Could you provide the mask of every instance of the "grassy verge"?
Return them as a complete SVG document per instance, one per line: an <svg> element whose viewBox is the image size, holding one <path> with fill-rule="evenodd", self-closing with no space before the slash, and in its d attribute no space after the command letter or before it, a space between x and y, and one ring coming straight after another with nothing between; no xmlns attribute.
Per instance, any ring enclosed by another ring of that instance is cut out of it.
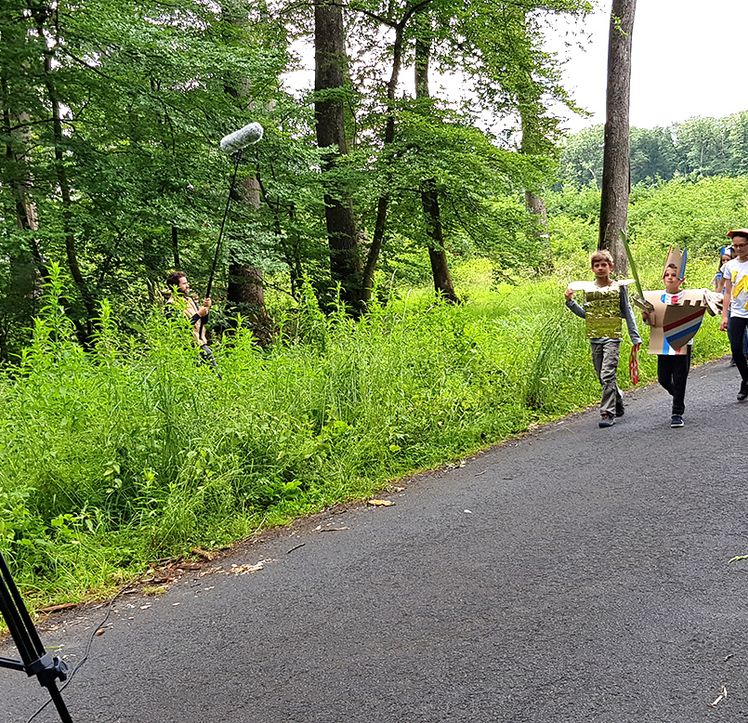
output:
<svg viewBox="0 0 748 723"><path fill-rule="evenodd" d="M244 332L218 350L220 377L198 364L186 326L153 314L141 339L125 341L117 332L105 305L95 348L85 354L75 342L52 293L20 368L0 378L0 437L0 547L33 605L79 600L105 592L159 558L185 553L194 546L217 546L337 502L365 497L397 475L443 463L595 402L599 394L581 321L564 309L561 281L548 280L488 290L485 285L469 288L467 303L455 307L433 302L428 294L414 293L373 312L355 325L342 315L324 317L310 296L286 324L286 339L268 351L259 350ZM696 342L696 362L726 354L726 341L715 320L707 320ZM642 356L642 381L655 378L655 358ZM621 363L621 384L629 384Z"/></svg>

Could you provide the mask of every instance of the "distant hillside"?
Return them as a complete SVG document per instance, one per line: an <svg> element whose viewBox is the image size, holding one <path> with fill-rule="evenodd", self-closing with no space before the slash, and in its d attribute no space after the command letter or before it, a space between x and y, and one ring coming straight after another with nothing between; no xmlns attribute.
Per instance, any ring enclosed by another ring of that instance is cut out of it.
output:
<svg viewBox="0 0 748 723"><path fill-rule="evenodd" d="M748 110L722 118L695 118L668 127L648 129L631 128L631 184L671 179L678 176L738 176L748 174ZM597 125L570 136L562 150L558 174L560 183L565 186L580 187L592 184L601 187L602 172L604 126Z"/></svg>

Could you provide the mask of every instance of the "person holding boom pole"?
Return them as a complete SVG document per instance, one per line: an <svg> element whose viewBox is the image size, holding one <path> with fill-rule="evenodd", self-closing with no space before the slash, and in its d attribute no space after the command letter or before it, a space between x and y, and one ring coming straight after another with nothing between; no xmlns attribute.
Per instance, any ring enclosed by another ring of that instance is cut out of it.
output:
<svg viewBox="0 0 748 723"><path fill-rule="evenodd" d="M194 342L199 349L201 358L212 367L216 366L214 354L208 342L205 326L212 303L211 297L206 296L201 306L193 297L188 280L185 273L177 270L170 273L166 281L169 292L167 300L167 308L173 308L177 303L177 296L182 298L183 312L192 325Z"/></svg>
<svg viewBox="0 0 748 723"><path fill-rule="evenodd" d="M204 300L201 306L190 294L190 287L185 273L181 271L173 271L167 278L167 283L170 293L167 303L175 304L174 291L184 298L184 312L192 324L195 343L200 348L202 360L216 368L215 356L208 342L205 326L212 304L211 293L220 254L225 227L235 189L238 169L244 148L254 144L262 139L264 132L263 128L259 123L253 122L223 137L220 142L220 149L232 156L234 163L233 172L215 251Z"/></svg>

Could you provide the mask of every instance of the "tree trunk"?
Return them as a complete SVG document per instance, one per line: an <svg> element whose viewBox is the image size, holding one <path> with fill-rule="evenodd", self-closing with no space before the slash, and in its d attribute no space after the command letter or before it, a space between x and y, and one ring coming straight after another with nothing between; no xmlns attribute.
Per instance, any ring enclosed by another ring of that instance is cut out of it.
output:
<svg viewBox="0 0 748 723"><path fill-rule="evenodd" d="M364 296L365 302L370 299L373 286L374 273L384 240L390 197L388 193L383 193L378 200L374 232L367 257L363 278ZM391 144L395 137L395 127L394 104L397 86L402 59L403 31L404 26L402 22L395 27L395 39L393 47L393 60L391 76L387 86L387 92L388 114L385 127L384 140L385 147ZM384 186L390 186L388 182Z"/></svg>
<svg viewBox="0 0 748 723"><path fill-rule="evenodd" d="M304 271L300 249L301 245L299 232L295 230L293 234L290 238L283 240L283 248L284 254L289 270L289 274L291 289L291 296L295 299L299 300L301 291L304 281ZM289 219L291 223L291 227L294 228L296 217L295 206L292 204L287 210ZM279 239L283 239L280 220L279 210L276 208L276 235Z"/></svg>
<svg viewBox="0 0 748 723"><path fill-rule="evenodd" d="M264 275L261 269L236 258L235 252L230 251L230 259L228 273L227 304L246 318L259 345L265 347L271 343L273 336L273 324L265 306L264 295ZM260 209L260 185L256 175L250 174L240 186L238 200L255 209Z"/></svg>
<svg viewBox="0 0 748 723"><path fill-rule="evenodd" d="M525 206L532 215L535 222L535 228L536 238L541 250L541 262L539 270L542 273L549 273L553 271L553 254L550 242L550 234L548 224L547 209L543 197L538 195L533 190L525 190Z"/></svg>
<svg viewBox="0 0 748 723"><path fill-rule="evenodd" d="M26 160L28 141L28 132L23 125L29 121L28 114L11 107L11 95L8 84L10 78L4 73L0 79L0 89L2 97L2 126L5 139L5 162L1 167L0 181L10 189L13 207L6 210L6 218L14 218L17 227L23 234L28 247L9 251L10 280L5 304L7 308L4 321L5 328L2 357L7 359L7 354L17 352L16 345L22 343L21 330L31 328L33 315L37 314L42 282L50 281L51 273L38 236L38 219L36 206L31 196L32 180ZM79 337L85 339L85 334L68 298L62 295L59 301L76 327Z"/></svg>
<svg viewBox="0 0 748 723"><path fill-rule="evenodd" d="M39 241L34 232L38 230L37 214L35 205L29 195L28 190L31 186L31 178L24 160L27 136L27 132L23 130L11 131L14 124L21 125L28 120L28 115L11 107L9 83L9 78L4 69L0 82L0 91L2 95L3 134L6 140L5 147L5 165L2 180L10 190L14 205L14 214L17 227L22 231L28 232L28 249L39 273L44 280L49 279L49 271Z"/></svg>
<svg viewBox="0 0 748 723"><path fill-rule="evenodd" d="M274 327L271 319L266 310L264 298L264 278L261 270L249 264L231 263L229 267L229 279L227 293L227 298L230 298L234 307L246 316L248 322L258 344L263 347L267 346L273 341Z"/></svg>
<svg viewBox="0 0 748 723"><path fill-rule="evenodd" d="M326 0L315 0L314 6L315 28L315 92L319 94L315 103L315 122L318 147L323 151L323 172L329 172L335 168L338 157L348 152L345 130L344 106L341 95L344 88L347 71L347 60L342 10L340 4L334 4ZM356 225L350 200L328 190L324 196L331 276L334 283L340 283L342 297L356 316L362 311L363 288L358 229Z"/></svg>
<svg viewBox="0 0 748 723"><path fill-rule="evenodd" d="M428 241L428 250L435 292L454 304L458 301L451 278L445 249L439 203L439 196L435 179L431 178L421 182L421 201L427 227ZM429 17L423 24L423 32L416 40L415 67L415 78L416 98L425 100L430 97L429 84L429 70L431 45L430 28L425 26L431 22Z"/></svg>
<svg viewBox="0 0 748 723"><path fill-rule="evenodd" d="M37 229L36 210L26 191L29 182L27 175L19 169L25 168L19 155L14 151L11 133L11 113L7 103L8 96L7 79L2 77L3 118L3 134L6 140L5 149L5 162L0 182L11 190L12 203L4 204L3 212L7 219L15 217L17 226L29 240L29 248L10 248L8 252L9 262L9 276L6 295L0 301L0 361L7 362L12 354L17 355L23 342L23 330L32 327L32 319L36 311L35 303L40 291L40 281L39 270L34 262L34 250L39 255L39 268L46 270L34 233Z"/></svg>
<svg viewBox="0 0 748 723"><path fill-rule="evenodd" d="M171 226L171 244L174 266L175 269L181 269L181 264L179 246L178 229L173 223Z"/></svg>
<svg viewBox="0 0 748 723"><path fill-rule="evenodd" d="M552 145L547 136L548 131L543 116L542 90L534 78L532 65L529 61L522 64L517 90L517 102L521 125L521 134L520 153L532 156L549 154L552 150ZM545 202L541 195L543 188L526 188L524 194L526 207L533 219L533 236L541 251L541 261L538 271L548 273L553 270L553 261ZM523 8L515 8L509 11L516 15L523 29L525 38L527 38L527 11Z"/></svg>
<svg viewBox="0 0 748 723"><path fill-rule="evenodd" d="M61 102L53 77L53 50L47 46L48 39L45 30L46 8L34 12L38 38L44 49L43 79L52 111L52 123L56 177L62 200L64 240L68 268L82 300L85 311L85 319L81 322L75 323L81 343L88 343L92 333L93 321L97 312L94 298L80 267L72 219L73 212L72 207L71 188L65 162Z"/></svg>
<svg viewBox="0 0 748 723"><path fill-rule="evenodd" d="M611 251L617 272L625 275L627 268L627 260L620 234L626 233L630 180L629 157L629 117L631 61L631 49L636 0L613 0L611 15L609 43L606 115L602 191L598 248Z"/></svg>
<svg viewBox="0 0 748 723"><path fill-rule="evenodd" d="M13 118L4 100L3 105L3 127L6 140L5 157L6 162L2 180L10 188L14 206L13 213L17 226L21 231L28 232L29 251L41 276L45 280L49 278L49 271L38 240L34 234L38 229L38 224L36 208L27 191L31 184L28 173L20 168L25 167L21 154L16 153L13 147L12 136L16 134L11 131L11 122ZM3 97L7 99L6 82L3 78ZM23 121L22 117L17 120Z"/></svg>
<svg viewBox="0 0 748 723"><path fill-rule="evenodd" d="M292 202L284 208L280 199L273 201L268 194L261 176L258 172L255 177L261 198L273 214L273 227L276 239L288 268L291 291L291 296L298 301L304 278L304 272L300 248L300 240L298 232L294 229L293 234L284 234L280 215L287 213L291 228L295 228L295 206Z"/></svg>
<svg viewBox="0 0 748 723"><path fill-rule="evenodd" d="M534 223L533 231L541 252L541 259L539 271L543 273L550 273L553 269L553 255L551 246L546 205L542 196L538 195L535 189L526 189L524 194L526 207L532 216ZM526 126L524 120L522 121L523 137L521 152L526 153L525 146L525 139L527 135L525 131Z"/></svg>
<svg viewBox="0 0 748 723"><path fill-rule="evenodd" d="M385 147L391 144L395 138L395 102L396 92L402 61L404 34L405 29L412 18L425 10L432 0L419 0L413 4L409 4L400 21L388 24L395 32L392 55L392 70L386 89L387 117L383 142ZM369 299L372 291L374 273L384 240L390 197L389 193L384 192L378 200L374 233L367 257L363 280L364 296L365 301ZM385 188L390 185L388 177L385 183Z"/></svg>
<svg viewBox="0 0 748 723"><path fill-rule="evenodd" d="M426 219L429 237L428 250L434 286L436 293L446 300L456 304L459 300L455 292L444 247L443 233L440 213L438 192L434 180L430 179L422 182L421 201Z"/></svg>

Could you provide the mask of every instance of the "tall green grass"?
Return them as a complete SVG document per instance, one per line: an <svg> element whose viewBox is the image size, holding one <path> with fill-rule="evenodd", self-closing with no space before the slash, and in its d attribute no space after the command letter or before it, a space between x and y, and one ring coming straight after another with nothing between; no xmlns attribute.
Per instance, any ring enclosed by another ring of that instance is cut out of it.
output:
<svg viewBox="0 0 748 723"><path fill-rule="evenodd" d="M283 339L267 351L258 348L246 330L216 349L220 376L199 362L185 319L169 320L155 310L138 340L119 335L106 303L102 308L94 348L84 353L59 306L59 281L53 286L20 367L0 377L0 546L25 589L38 602L82 599L140 571L153 560L235 540L262 526L273 525L340 501L362 498L404 472L435 466L596 401L599 395L581 322L563 307L563 282L550 280L514 286L472 287L464 305L445 305L417 292L381 307L355 324L341 313L324 316L309 291L299 308L283 319ZM697 360L726 353L726 343L708 320L697 341ZM654 377L655 358L642 357L643 380ZM627 385L625 364L621 364L621 384Z"/></svg>

